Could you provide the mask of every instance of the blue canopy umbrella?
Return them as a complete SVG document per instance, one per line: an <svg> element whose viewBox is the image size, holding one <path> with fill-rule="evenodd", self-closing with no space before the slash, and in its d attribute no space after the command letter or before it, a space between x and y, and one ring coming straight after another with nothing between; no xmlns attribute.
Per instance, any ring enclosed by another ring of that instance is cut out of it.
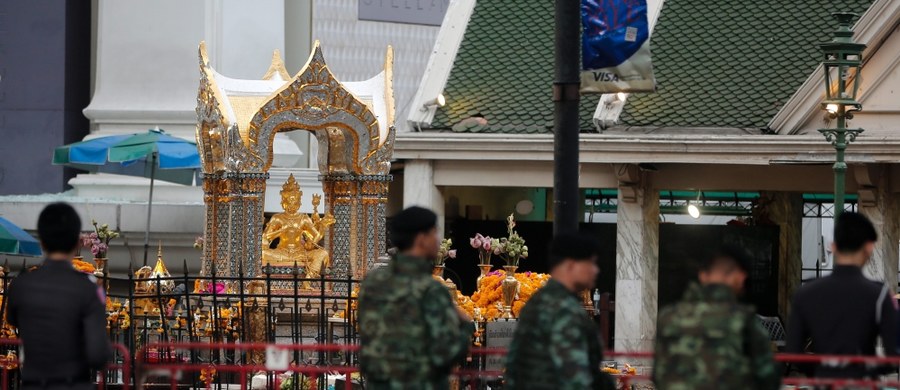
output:
<svg viewBox="0 0 900 390"><path fill-rule="evenodd" d="M163 130L155 129L142 133L127 135L119 135L96 138L59 147L54 150L53 164L68 166L88 171L146 177L151 179L144 247L144 265L146 265L149 246L149 236L154 184L155 179L187 185L193 185L200 168L200 158L196 143L167 135Z"/></svg>
<svg viewBox="0 0 900 390"><path fill-rule="evenodd" d="M29 234L5 218L0 217L0 253L13 255L30 256L42 256L42 251L39 242Z"/></svg>

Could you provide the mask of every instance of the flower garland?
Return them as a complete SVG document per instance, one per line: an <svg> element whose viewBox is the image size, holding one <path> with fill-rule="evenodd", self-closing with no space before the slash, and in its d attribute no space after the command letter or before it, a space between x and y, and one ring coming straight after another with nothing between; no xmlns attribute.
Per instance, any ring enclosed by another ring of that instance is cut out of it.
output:
<svg viewBox="0 0 900 390"><path fill-rule="evenodd" d="M72 260L73 266L77 271L88 274L93 274L96 269L94 265L88 262L84 261L77 257Z"/></svg>
<svg viewBox="0 0 900 390"><path fill-rule="evenodd" d="M216 368L212 365L210 365L201 369L201 373L200 378L201 382L203 382L207 389L209 389L214 379L216 374Z"/></svg>
<svg viewBox="0 0 900 390"><path fill-rule="evenodd" d="M475 317L475 308L480 309L480 314L489 322L501 317L502 293L501 286L506 273L498 270L487 274L482 281L481 288L473 294L471 298L461 299L458 294L457 302L470 316ZM521 310L532 295L546 283L551 277L547 274L526 272L513 274L519 283L519 291L513 304L512 308L514 315L518 316ZM470 305L466 300L472 301Z"/></svg>
<svg viewBox="0 0 900 390"><path fill-rule="evenodd" d="M9 339L13 339L17 338L16 331L7 321L6 314L6 310L2 314L2 322L3 326L0 329L0 338ZM0 306L2 306L3 298L0 294Z"/></svg>

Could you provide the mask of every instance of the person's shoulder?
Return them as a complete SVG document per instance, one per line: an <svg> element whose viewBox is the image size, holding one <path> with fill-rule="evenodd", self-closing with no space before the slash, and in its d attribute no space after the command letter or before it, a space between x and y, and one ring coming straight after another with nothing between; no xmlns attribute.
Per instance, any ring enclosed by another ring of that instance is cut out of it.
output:
<svg viewBox="0 0 900 390"><path fill-rule="evenodd" d="M438 294L443 295L450 296L449 291L446 286L429 275L429 276L417 280L417 283L422 287L420 287L424 294L429 295ZM409 288L414 288L416 283L411 283Z"/></svg>
<svg viewBox="0 0 900 390"><path fill-rule="evenodd" d="M677 302L672 304L665 306L659 310L658 317L658 323L662 323L669 320L673 316L677 309L677 307L681 302Z"/></svg>
<svg viewBox="0 0 900 390"><path fill-rule="evenodd" d="M393 276L391 271L383 267L382 268L374 269L369 271L360 283L360 288L364 290L371 289L376 289L386 284L390 284L389 282Z"/></svg>
<svg viewBox="0 0 900 390"><path fill-rule="evenodd" d="M72 279L77 286L82 287L88 287L93 290L97 286L98 278L92 274L83 272L73 269L71 270L66 270L64 274L67 278Z"/></svg>
<svg viewBox="0 0 900 390"><path fill-rule="evenodd" d="M658 326L660 327L678 322L685 318L691 318L696 317L701 310L698 309L702 306L706 306L707 304L703 302L693 302L679 301L666 306L659 310L658 319Z"/></svg>
<svg viewBox="0 0 900 390"><path fill-rule="evenodd" d="M799 287L796 291L794 295L796 299L804 299L804 298L817 295L817 292L824 287L826 287L831 281L832 277L830 275L806 283Z"/></svg>
<svg viewBox="0 0 900 390"><path fill-rule="evenodd" d="M557 314L562 310L565 305L565 299L561 299L550 295L554 295L545 288L540 288L532 295L523 308L523 312L528 311L534 311L542 313L552 313Z"/></svg>

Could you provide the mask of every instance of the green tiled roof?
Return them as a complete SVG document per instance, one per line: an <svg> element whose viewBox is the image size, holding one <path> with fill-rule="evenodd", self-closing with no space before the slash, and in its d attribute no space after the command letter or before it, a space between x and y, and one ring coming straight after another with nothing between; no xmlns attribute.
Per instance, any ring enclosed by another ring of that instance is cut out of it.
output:
<svg viewBox="0 0 900 390"><path fill-rule="evenodd" d="M762 128L799 87L817 65L821 55L817 44L828 39L837 24L829 13L839 11L864 12L873 0L774 0L752 1L715 0L667 0L650 41L658 92L631 95L619 122L626 126ZM447 105L438 110L431 128L449 129L461 120L479 113L487 119L488 125L481 132L510 133L546 133L552 129L553 111L551 88L553 77L553 2L545 0L514 1L480 0L476 5L445 89ZM581 130L593 130L591 118L599 99L599 95L583 95L581 106Z"/></svg>

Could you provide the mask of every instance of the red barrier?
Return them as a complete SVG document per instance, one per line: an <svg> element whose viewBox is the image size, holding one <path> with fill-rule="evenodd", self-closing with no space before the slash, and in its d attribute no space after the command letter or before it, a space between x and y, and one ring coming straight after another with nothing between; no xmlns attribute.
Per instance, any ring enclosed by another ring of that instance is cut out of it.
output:
<svg viewBox="0 0 900 390"><path fill-rule="evenodd" d="M107 376L101 374L114 370L122 370L122 390L130 390L131 368L131 357L127 348L120 344L112 344L112 347L121 353L123 364L113 363L108 365L105 371L101 372L97 384L99 390L105 389L107 385L105 382ZM0 374L0 389L6 390L10 388L9 372L18 370L18 361L9 361L6 356L0 356L0 369L2 369L2 374ZM0 339L0 346L19 346L22 342L17 339Z"/></svg>
<svg viewBox="0 0 900 390"><path fill-rule="evenodd" d="M245 379L240 381L240 390L247 389L247 379L250 374L257 372L276 373L283 373L289 371L307 375L316 375L334 373L343 374L345 378L345 389L352 390L351 374L359 372L359 368L355 366L335 366L331 365L317 366L306 366L293 364L284 369L275 369L263 364L220 364L212 365L208 364L160 362L146 362L145 357L152 348L158 351L165 350L227 350L245 352L264 352L271 348L282 351L329 352L355 352L359 349L358 345L332 344L281 344L247 343L238 344L226 343L159 343L146 346L140 349L136 357L136 365L138 376L138 388L142 386L144 378L147 374L157 371L168 371L171 389L177 389L177 373L182 372L201 372L212 367L218 372L227 372L236 373ZM275 375L275 388L279 387L279 381Z"/></svg>
<svg viewBox="0 0 900 390"><path fill-rule="evenodd" d="M135 358L139 375L139 384L147 373L163 370L169 373L171 389L176 389L176 374L180 372L199 372L211 366L207 364L180 363L168 361L149 362L144 358L150 350L226 350L246 352L256 351L260 352L272 347L285 351L328 352L358 352L358 345L349 345L335 344L325 345L311 344L307 345L250 343L246 344L164 343L145 346ZM336 373L345 375L345 389L352 389L351 374L359 371L358 367L333 365L313 366L292 365L286 369L275 370L260 364L221 364L213 366L217 372L231 372L240 374L245 380L241 380L241 389L246 389L248 375L260 371L270 374L291 371L306 375L316 375ZM900 366L900 357L841 356L819 355L776 354L776 361L782 363L845 364L860 364ZM801 378L789 377L783 379L783 385L792 385L823 386L834 389L850 386L856 388L865 387L875 389L881 386L900 386L900 381L857 380L829 378ZM467 381L473 385L480 380L499 380L502 376L502 370L488 370L477 368L460 368L453 374L462 382ZM653 360L653 354L645 352L621 352L607 351L604 356L611 359ZM625 389L635 382L650 382L651 378L646 375L614 375ZM471 353L471 357L505 355L507 351L501 348L474 348Z"/></svg>

